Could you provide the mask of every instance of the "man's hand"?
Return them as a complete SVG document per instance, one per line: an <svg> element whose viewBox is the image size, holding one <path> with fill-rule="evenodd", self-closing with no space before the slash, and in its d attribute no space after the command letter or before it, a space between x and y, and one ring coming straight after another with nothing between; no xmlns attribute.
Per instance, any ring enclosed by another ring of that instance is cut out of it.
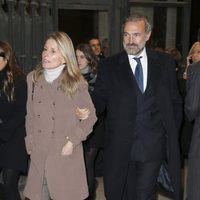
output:
<svg viewBox="0 0 200 200"><path fill-rule="evenodd" d="M76 110L76 115L79 120L84 120L88 118L90 113L90 110L87 108L82 108L84 109L78 108Z"/></svg>

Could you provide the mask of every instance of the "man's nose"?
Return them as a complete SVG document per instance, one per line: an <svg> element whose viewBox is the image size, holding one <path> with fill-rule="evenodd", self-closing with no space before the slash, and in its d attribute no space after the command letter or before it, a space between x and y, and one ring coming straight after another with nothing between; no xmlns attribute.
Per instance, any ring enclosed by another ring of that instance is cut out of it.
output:
<svg viewBox="0 0 200 200"><path fill-rule="evenodd" d="M132 34L129 38L129 43L132 43L130 44L134 43L135 38Z"/></svg>

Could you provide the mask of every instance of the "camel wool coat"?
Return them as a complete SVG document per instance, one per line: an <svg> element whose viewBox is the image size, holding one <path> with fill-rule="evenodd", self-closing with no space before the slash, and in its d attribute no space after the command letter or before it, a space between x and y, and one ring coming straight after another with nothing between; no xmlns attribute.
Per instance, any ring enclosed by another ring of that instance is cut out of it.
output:
<svg viewBox="0 0 200 200"><path fill-rule="evenodd" d="M42 188L44 177L46 177L48 188L52 199L57 200L84 200L88 195L88 191L85 167L82 145L82 141L89 135L96 120L95 110L89 94L87 85L83 82L75 94L71 97L67 96L62 90L60 86L61 82L62 74L50 84L46 82L43 73L33 85L32 79L33 71L27 76L28 90L27 112L26 121L26 127L27 135L25 139L26 143L27 152L31 152L30 155L31 161L27 181L24 192L25 196L32 200L41 200ZM88 118L81 121L76 117L75 112L78 107L81 108L87 108L90 110L90 114ZM68 156L61 156L62 147L67 143L66 136L73 144L73 153Z"/></svg>

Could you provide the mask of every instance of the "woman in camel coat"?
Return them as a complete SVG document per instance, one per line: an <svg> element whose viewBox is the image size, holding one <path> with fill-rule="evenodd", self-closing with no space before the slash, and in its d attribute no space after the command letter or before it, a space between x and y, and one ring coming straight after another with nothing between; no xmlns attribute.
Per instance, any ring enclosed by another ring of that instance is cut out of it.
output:
<svg viewBox="0 0 200 200"><path fill-rule="evenodd" d="M95 110L89 95L87 85L80 73L76 60L72 43L69 37L64 32L56 32L49 35L46 41L42 54L42 63L32 72L27 76L28 90L28 95L26 125L27 132L26 141L27 151L30 155L31 161L28 177L24 193L26 197L32 200L42 200L43 183L47 182L48 189L51 199L58 200L83 200L88 196L88 192L85 168L83 155L82 142L92 130L93 125L96 121ZM83 109L88 108L91 113L86 118L79 120L76 113L77 109Z"/></svg>

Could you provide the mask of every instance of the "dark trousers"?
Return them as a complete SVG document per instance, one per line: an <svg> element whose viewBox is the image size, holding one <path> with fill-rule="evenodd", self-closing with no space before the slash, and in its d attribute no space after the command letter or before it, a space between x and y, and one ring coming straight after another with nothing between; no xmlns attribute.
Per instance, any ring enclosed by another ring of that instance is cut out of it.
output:
<svg viewBox="0 0 200 200"><path fill-rule="evenodd" d="M131 161L129 167L127 179L125 195L124 200L155 200L156 198L156 182L159 172L162 161L144 162Z"/></svg>
<svg viewBox="0 0 200 200"><path fill-rule="evenodd" d="M95 198L96 191L96 187L95 170L95 162L97 155L99 149L97 148L90 148L90 149L84 152L85 156L85 162L86 166L87 178L89 190L89 198L87 199L91 200L94 200Z"/></svg>
<svg viewBox="0 0 200 200"><path fill-rule="evenodd" d="M3 195L2 199L5 200L21 200L18 189L18 183L20 175L20 172L12 169L4 168L2 169L1 169L3 181L2 190L3 188Z"/></svg>

